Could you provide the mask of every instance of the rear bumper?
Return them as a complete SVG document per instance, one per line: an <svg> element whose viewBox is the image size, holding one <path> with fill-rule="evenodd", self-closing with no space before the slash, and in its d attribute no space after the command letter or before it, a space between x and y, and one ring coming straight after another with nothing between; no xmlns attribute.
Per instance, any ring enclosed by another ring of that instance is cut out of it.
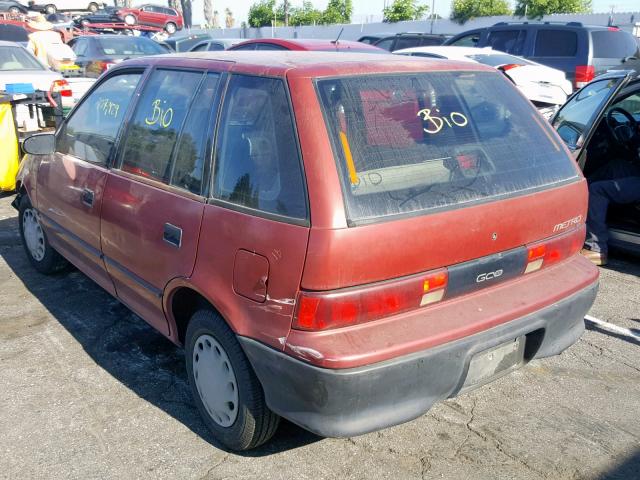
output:
<svg viewBox="0 0 640 480"><path fill-rule="evenodd" d="M245 337L239 339L264 388L267 404L275 412L306 429L325 437L344 437L367 433L411 420L425 413L437 401L456 395L462 389L471 358L474 354L527 334L525 361L559 354L578 340L584 330L584 317L595 300L598 286L595 282L585 288L547 307L498 326L464 338L404 356L373 364L349 369L327 369L311 365Z"/></svg>

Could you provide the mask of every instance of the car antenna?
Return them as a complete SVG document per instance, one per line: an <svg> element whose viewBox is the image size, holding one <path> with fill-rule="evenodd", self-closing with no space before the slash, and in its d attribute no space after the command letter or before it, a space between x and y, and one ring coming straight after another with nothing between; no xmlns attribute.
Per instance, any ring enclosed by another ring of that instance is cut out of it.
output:
<svg viewBox="0 0 640 480"><path fill-rule="evenodd" d="M333 44L338 46L339 40L344 30L344 26L340 31L336 39L330 42Z"/></svg>

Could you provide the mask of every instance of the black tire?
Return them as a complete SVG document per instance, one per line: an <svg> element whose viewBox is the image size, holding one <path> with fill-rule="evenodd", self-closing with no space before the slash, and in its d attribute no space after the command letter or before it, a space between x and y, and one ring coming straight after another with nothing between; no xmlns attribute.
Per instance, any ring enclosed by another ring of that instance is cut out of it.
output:
<svg viewBox="0 0 640 480"><path fill-rule="evenodd" d="M25 214L32 214L37 216L37 212L33 207L27 195L24 195L20 201L19 214L19 230L23 246L26 254L30 262L38 272L45 274L53 274L62 271L68 267L68 261L57 252L53 248L49 243L45 232L42 229L44 253L43 257L39 259L34 257L29 248L25 239L24 224Z"/></svg>
<svg viewBox="0 0 640 480"><path fill-rule="evenodd" d="M51 15L49 14L54 14L57 12L57 8L56 6L52 4L49 4L45 6L45 13Z"/></svg>
<svg viewBox="0 0 640 480"><path fill-rule="evenodd" d="M88 6L88 10L93 13L97 12L99 8L97 3L91 2Z"/></svg>
<svg viewBox="0 0 640 480"><path fill-rule="evenodd" d="M168 22L165 26L164 29L167 33L171 35L177 31L177 26L176 24L172 22Z"/></svg>
<svg viewBox="0 0 640 480"><path fill-rule="evenodd" d="M275 434L281 418L266 406L262 387L233 332L219 314L209 309L198 310L192 317L186 331L185 350L187 372L194 400L205 422L217 440L230 449L239 451L252 449L268 441ZM203 335L211 335L222 347L230 362L235 375L238 393L238 401L237 416L233 424L228 427L224 427L217 423L207 411L199 394L194 375L193 359L197 341Z"/></svg>

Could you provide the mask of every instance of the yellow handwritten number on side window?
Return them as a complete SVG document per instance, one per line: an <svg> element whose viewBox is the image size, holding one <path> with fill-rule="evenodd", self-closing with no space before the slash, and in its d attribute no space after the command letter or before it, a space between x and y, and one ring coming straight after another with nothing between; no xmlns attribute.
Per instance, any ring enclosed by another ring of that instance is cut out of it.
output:
<svg viewBox="0 0 640 480"><path fill-rule="evenodd" d="M164 128L168 128L171 124L173 117L173 110L171 107L164 109L161 107L161 103L163 103L160 99L155 99L152 103L153 109L150 117L145 118L145 123L150 126L158 124ZM164 104L167 101L165 99Z"/></svg>
<svg viewBox="0 0 640 480"><path fill-rule="evenodd" d="M417 116L421 117L423 121L428 124L423 129L426 133L433 134L439 133L443 128L446 125L452 129L454 125L462 128L468 124L468 120L466 116L459 112L452 112L448 115L442 115L437 107L433 113L432 109L426 108L417 112Z"/></svg>

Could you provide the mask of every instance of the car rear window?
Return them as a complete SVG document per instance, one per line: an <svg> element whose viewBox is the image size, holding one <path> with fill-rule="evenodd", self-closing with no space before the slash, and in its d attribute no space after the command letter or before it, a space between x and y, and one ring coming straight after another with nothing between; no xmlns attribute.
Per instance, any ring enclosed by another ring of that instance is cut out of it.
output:
<svg viewBox="0 0 640 480"><path fill-rule="evenodd" d="M44 66L40 63L29 53L21 47L0 47L0 71L38 70L45 70Z"/></svg>
<svg viewBox="0 0 640 480"><path fill-rule="evenodd" d="M121 38L111 36L103 38L97 38L98 45L105 55L126 56L152 55L165 53L167 51L151 40L143 38L128 37L124 36Z"/></svg>
<svg viewBox="0 0 640 480"><path fill-rule="evenodd" d="M605 31L592 31L593 57L598 58L616 58L621 60L629 56L635 56L638 51L638 46L632 35L622 31L609 30Z"/></svg>
<svg viewBox="0 0 640 480"><path fill-rule="evenodd" d="M537 32L534 50L534 56L539 57L571 57L576 55L578 39L576 31L562 30L542 29Z"/></svg>
<svg viewBox="0 0 640 480"><path fill-rule="evenodd" d="M349 225L377 221L389 216L429 212L462 206L474 202L494 200L556 185L577 176L576 168L552 130L526 100L497 72L432 72L397 75L373 75L317 80L317 88L332 142L342 184Z"/></svg>

